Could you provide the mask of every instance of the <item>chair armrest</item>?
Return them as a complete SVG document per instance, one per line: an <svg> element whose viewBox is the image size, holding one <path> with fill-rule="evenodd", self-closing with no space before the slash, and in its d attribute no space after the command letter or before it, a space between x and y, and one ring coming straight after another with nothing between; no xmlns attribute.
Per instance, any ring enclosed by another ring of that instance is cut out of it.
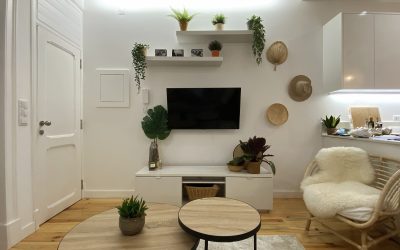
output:
<svg viewBox="0 0 400 250"><path fill-rule="evenodd" d="M309 176L311 176L318 170L318 166L315 160L313 160L307 167L305 172L304 177L305 178Z"/></svg>
<svg viewBox="0 0 400 250"><path fill-rule="evenodd" d="M383 215L387 215L400 214L400 170L397 170L390 178L382 190L376 206L376 211Z"/></svg>

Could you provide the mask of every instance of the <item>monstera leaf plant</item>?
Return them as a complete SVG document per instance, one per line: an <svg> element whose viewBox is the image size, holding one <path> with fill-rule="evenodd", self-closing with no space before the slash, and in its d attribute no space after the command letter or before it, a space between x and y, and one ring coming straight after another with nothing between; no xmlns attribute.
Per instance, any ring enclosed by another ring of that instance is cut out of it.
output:
<svg viewBox="0 0 400 250"><path fill-rule="evenodd" d="M145 134L148 138L153 140L150 147L149 156L149 168L151 169L156 167L152 167L152 163L158 164L159 162L158 144L157 141L166 139L170 135L170 130L168 127L168 114L166 109L163 106L159 105L147 111L147 115L143 118L142 123L142 128Z"/></svg>

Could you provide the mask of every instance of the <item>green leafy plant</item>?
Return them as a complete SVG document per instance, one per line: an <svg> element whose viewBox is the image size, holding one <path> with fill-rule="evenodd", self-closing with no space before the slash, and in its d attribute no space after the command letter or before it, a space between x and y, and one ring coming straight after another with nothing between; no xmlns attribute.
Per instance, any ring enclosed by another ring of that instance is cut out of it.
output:
<svg viewBox="0 0 400 250"><path fill-rule="evenodd" d="M121 205L117 207L119 215L124 218L139 218L146 215L145 211L148 209L148 208L145 201L141 198L139 199L137 195L134 199L132 195L130 198L123 199L122 203Z"/></svg>
<svg viewBox="0 0 400 250"><path fill-rule="evenodd" d="M248 161L255 162L265 162L270 166L273 173L274 175L276 171L275 165L272 161L265 159L274 155L264 153L271 147L270 145L266 145L266 139L262 137L258 137L254 136L253 138L249 138L247 142L240 141L240 146L244 153L244 154L243 158Z"/></svg>
<svg viewBox="0 0 400 250"><path fill-rule="evenodd" d="M337 126L340 122L340 116L336 117L335 117L331 115L329 118L326 115L325 119L321 119L323 123L326 128L336 128Z"/></svg>
<svg viewBox="0 0 400 250"><path fill-rule="evenodd" d="M135 43L133 48L131 52L132 55L133 65L135 72L135 76L134 78L139 91L140 90L141 82L141 80L145 80L145 72L147 67L145 50L149 48L149 45L145 44L137 43Z"/></svg>
<svg viewBox="0 0 400 250"><path fill-rule="evenodd" d="M252 48L253 54L256 58L256 61L258 65L260 65L262 61L262 53L264 49L265 45L265 34L266 32L263 24L262 23L263 20L259 16L253 15L247 22L248 29L253 31L253 37Z"/></svg>
<svg viewBox="0 0 400 250"><path fill-rule="evenodd" d="M224 24L225 24L225 19L227 18L223 15L225 14L216 14L213 19L212 22L213 25L215 25L219 23Z"/></svg>
<svg viewBox="0 0 400 250"><path fill-rule="evenodd" d="M208 46L209 50L212 51L218 51L222 50L222 46L223 47L221 43L219 41L215 40L213 41L211 41Z"/></svg>
<svg viewBox="0 0 400 250"><path fill-rule="evenodd" d="M196 14L189 14L189 12L184 7L183 11L179 11L179 10L171 8L172 14L168 15L169 16L175 19L179 22L190 22Z"/></svg>
<svg viewBox="0 0 400 250"><path fill-rule="evenodd" d="M236 157L232 160L227 163L228 165L237 166L243 166L245 164L245 160L243 156L241 157Z"/></svg>
<svg viewBox="0 0 400 250"><path fill-rule="evenodd" d="M153 139L156 143L158 139L163 140L167 138L169 135L171 131L168 127L168 115L167 111L163 106L159 105L147 111L147 114L143 119L141 123L142 124L142 128L145 134L149 139Z"/></svg>

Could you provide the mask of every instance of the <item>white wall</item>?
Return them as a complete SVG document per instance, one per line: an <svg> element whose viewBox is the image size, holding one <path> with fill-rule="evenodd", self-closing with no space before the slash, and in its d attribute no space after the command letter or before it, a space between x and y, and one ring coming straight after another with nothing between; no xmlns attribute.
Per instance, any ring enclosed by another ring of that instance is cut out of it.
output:
<svg viewBox="0 0 400 250"><path fill-rule="evenodd" d="M257 67L250 50L250 45L224 45L223 51L224 61L220 68L172 67L149 67L144 85L151 90L151 106L161 104L166 106L166 87L193 87L238 86L242 87L241 129L237 130L211 131L192 130L184 131L174 130L168 138L160 143L161 157L164 165L177 164L224 164L231 156L232 151L239 139L246 139L252 135L264 136L272 146L270 152L275 155L273 159L277 167L275 186L275 192L297 192L305 167L315 154L321 147L320 126L319 119L323 114L337 112L345 112L345 104L336 105L322 90L322 26L339 12L384 11L400 11L399 5L378 3L374 1L329 1L269 0L265 5L236 9L225 3L227 7L210 5L208 10L203 8L190 24L188 29L213 29L210 22L215 13L222 12L228 17L225 29L246 29L246 19L253 14L260 15L264 20L267 32L267 46L278 39L284 41L289 49L289 59L274 72L272 65L266 62ZM131 60L130 51L135 41L148 43L151 47L150 54L157 48L167 48L170 54L172 48L186 48L185 53L190 53L190 48L206 48L206 44L192 45L177 44L175 33L178 27L176 21L167 16L171 10L164 7L135 11L136 5L131 8L123 8L126 15L117 15L118 6L99 0L85 2L84 27L84 49L85 53L84 68L84 167L85 189L87 196L114 196L127 195L135 187L134 178L135 172L147 164L149 141L143 134L140 123L143 116L143 106L132 81L130 108L96 108L96 68L131 68ZM290 99L287 93L287 86L290 80L298 74L307 74L313 81L313 96L305 102L298 103ZM283 103L289 109L289 120L284 126L276 127L265 121L265 109L275 102ZM397 106L389 102L385 107L384 118L388 117ZM187 7L194 13L198 10Z"/></svg>

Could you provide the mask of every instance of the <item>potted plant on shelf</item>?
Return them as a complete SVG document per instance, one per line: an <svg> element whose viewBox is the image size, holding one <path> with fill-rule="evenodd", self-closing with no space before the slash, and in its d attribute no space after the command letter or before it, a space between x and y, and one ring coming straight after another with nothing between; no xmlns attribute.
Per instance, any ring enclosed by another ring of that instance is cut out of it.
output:
<svg viewBox="0 0 400 250"><path fill-rule="evenodd" d="M160 161L158 149L158 140L162 140L166 139L169 135L171 131L168 126L168 114L166 109L163 106L159 105L151 109L149 109L146 116L143 119L141 123L143 131L148 138L153 140L151 143L149 151L149 169L154 170L160 166Z"/></svg>
<svg viewBox="0 0 400 250"><path fill-rule="evenodd" d="M178 21L180 26L180 30L182 31L186 31L188 26L188 24L193 18L196 14L190 15L188 11L184 8L183 11L181 11L171 8L172 14L168 15L171 17L172 17Z"/></svg>
<svg viewBox="0 0 400 250"><path fill-rule="evenodd" d="M323 123L323 124L326 128L327 133L328 135L332 135L336 133L337 131L337 126L340 122L340 115L337 117L335 117L331 115L329 118L326 115L325 119L321 119Z"/></svg>
<svg viewBox="0 0 400 250"><path fill-rule="evenodd" d="M262 137L258 137L254 136L253 138L249 138L247 142L240 141L240 146L244 154L243 156L246 161L246 165L248 173L256 174L260 174L260 166L262 162L266 162L270 166L274 175L276 171L274 163L266 158L274 155L264 153L270 148L270 145L266 145L266 139Z"/></svg>
<svg viewBox="0 0 400 250"><path fill-rule="evenodd" d="M242 157L236 157L232 160L227 163L228 169L233 172L239 172L243 169L245 162L243 155Z"/></svg>
<svg viewBox="0 0 400 250"><path fill-rule="evenodd" d="M222 45L219 41L215 40L211 42L210 42L208 46L208 47L212 54L212 57L219 57L220 55L220 51L221 51L223 46Z"/></svg>
<svg viewBox="0 0 400 250"><path fill-rule="evenodd" d="M253 37L252 48L253 54L256 58L256 61L258 65L260 65L262 61L262 53L264 49L265 43L265 29L262 23L262 21L261 17L254 15L247 21L247 23L248 29L253 31Z"/></svg>
<svg viewBox="0 0 400 250"><path fill-rule="evenodd" d="M217 31L220 31L224 29L224 26L226 17L222 14L216 14L213 19L212 22L212 23Z"/></svg>
<svg viewBox="0 0 400 250"><path fill-rule="evenodd" d="M134 77L138 91L140 90L141 82L141 80L145 80L145 73L147 66L146 58L147 52L148 47L149 49L149 45L140 43L135 43L133 48L131 52L132 55L133 65L135 72L135 77Z"/></svg>
<svg viewBox="0 0 400 250"><path fill-rule="evenodd" d="M145 218L146 214L145 212L148 208L145 201L141 198L131 196L131 198L127 198L123 200L121 205L117 207L119 215L120 215L119 220L119 228L123 234L129 236L137 234L142 230L145 223Z"/></svg>

